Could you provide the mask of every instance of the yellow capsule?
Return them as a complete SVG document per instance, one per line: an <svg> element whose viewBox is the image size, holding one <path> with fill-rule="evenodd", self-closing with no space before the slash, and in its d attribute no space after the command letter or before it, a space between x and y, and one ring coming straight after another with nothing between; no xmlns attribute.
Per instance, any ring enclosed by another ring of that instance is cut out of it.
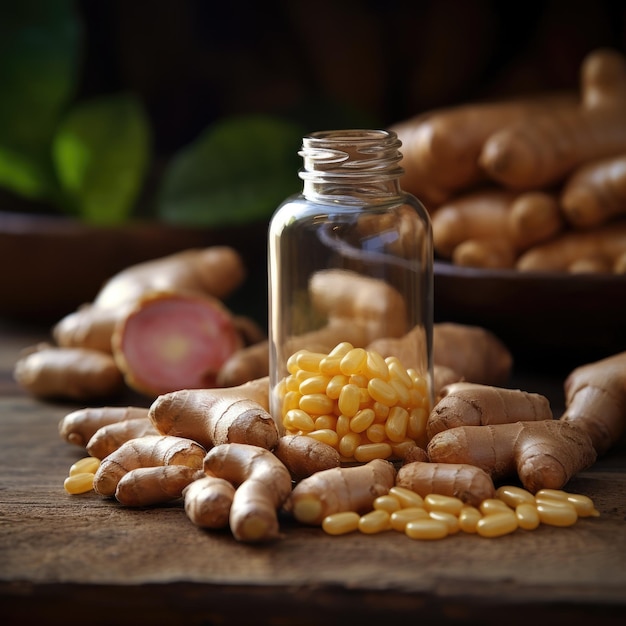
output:
<svg viewBox="0 0 626 626"><path fill-rule="evenodd" d="M512 508L508 506L505 502L497 498L486 498L481 502L479 506L480 512L484 515L488 515L496 513L505 512L511 512Z"/></svg>
<svg viewBox="0 0 626 626"><path fill-rule="evenodd" d="M315 428L313 418L306 412L300 409L292 409L287 412L283 421L284 427L289 430L294 430L311 431Z"/></svg>
<svg viewBox="0 0 626 626"><path fill-rule="evenodd" d="M373 400L391 407L397 403L398 399L397 393L389 383L379 378L372 378L368 384L368 390L369 394Z"/></svg>
<svg viewBox="0 0 626 626"><path fill-rule="evenodd" d="M573 494L569 493L568 496L567 501L574 506L579 517L597 517L601 515L595 507L593 500L587 496L580 494Z"/></svg>
<svg viewBox="0 0 626 626"><path fill-rule="evenodd" d="M95 474L100 465L100 460L92 456L88 456L81 459L75 462L70 468L69 472L69 476L73 476L77 474L86 473L91 473Z"/></svg>
<svg viewBox="0 0 626 626"><path fill-rule="evenodd" d="M335 430L329 429L319 429L308 432L307 435L318 441L325 443L335 448L337 448L339 444L339 438Z"/></svg>
<svg viewBox="0 0 626 626"><path fill-rule="evenodd" d="M407 371L402 365L398 359L394 357L389 357L386 361L389 371L391 381L395 380L402 384L406 389L413 387L413 381Z"/></svg>
<svg viewBox="0 0 626 626"><path fill-rule="evenodd" d="M536 507L541 523L547 525L563 527L571 526L576 523L578 517L575 507L566 502L560 503L554 502L538 502Z"/></svg>
<svg viewBox="0 0 626 626"><path fill-rule="evenodd" d="M444 522L430 518L426 519L417 519L407 522L405 529L405 534L412 539L431 540L443 539L449 535L448 525Z"/></svg>
<svg viewBox="0 0 626 626"><path fill-rule="evenodd" d="M348 377L342 374L334 374L330 379L327 385L326 389L326 393L332 400L337 400L343 387L348 381Z"/></svg>
<svg viewBox="0 0 626 626"><path fill-rule="evenodd" d="M367 355L366 364L366 375L370 378L380 378L384 380L387 380L389 376L389 368L383 357L377 351L369 351Z"/></svg>
<svg viewBox="0 0 626 626"><path fill-rule="evenodd" d="M350 428L353 432L360 433L365 432L373 423L375 415L372 409L367 408L359 410L350 421Z"/></svg>
<svg viewBox="0 0 626 626"><path fill-rule="evenodd" d="M336 431L337 419L336 415L321 415L316 417L314 421L314 429L317 430L326 429L330 429Z"/></svg>
<svg viewBox="0 0 626 626"><path fill-rule="evenodd" d="M417 507L412 507L402 508L390 514L390 522L391 528L397 531L404 532L408 522L418 519L429 519L429 514L424 508L415 506Z"/></svg>
<svg viewBox="0 0 626 626"><path fill-rule="evenodd" d="M341 356L328 356L321 360L319 366L319 372L322 374L332 376L341 375L340 365L341 361Z"/></svg>
<svg viewBox="0 0 626 626"><path fill-rule="evenodd" d="M393 442L398 442L403 441L406 437L407 428L409 420L409 414L407 410L399 406L394 406L391 409L385 425L385 431L388 438Z"/></svg>
<svg viewBox="0 0 626 626"><path fill-rule="evenodd" d="M381 509L375 509L361 516L358 524L359 531L365 534L374 534L386 531L391 529L390 520L390 515L388 511Z"/></svg>
<svg viewBox="0 0 626 626"><path fill-rule="evenodd" d="M390 494L386 494L377 497L374 501L372 505L373 509L383 509L390 513L399 510L402 506L401 502L394 496Z"/></svg>
<svg viewBox="0 0 626 626"><path fill-rule="evenodd" d="M304 395L300 398L299 407L302 410L311 415L320 415L334 412L333 411L333 400L327 397L327 395L318 393Z"/></svg>
<svg viewBox="0 0 626 626"><path fill-rule="evenodd" d="M448 534L453 534L457 533L460 529L458 517L451 513L444 511L439 511L435 510L429 512L429 518L440 521L444 523L448 526Z"/></svg>
<svg viewBox="0 0 626 626"><path fill-rule="evenodd" d="M287 391L284 396L282 406L283 415L286 415L287 412L293 409L298 409L301 396L300 391L295 391Z"/></svg>
<svg viewBox="0 0 626 626"><path fill-rule="evenodd" d="M342 357L340 364L340 370L343 374L350 375L363 373L365 370L367 356L367 352L362 348L353 348Z"/></svg>
<svg viewBox="0 0 626 626"><path fill-rule="evenodd" d="M348 342L339 342L329 353L328 357L341 357L341 358L354 348L352 344Z"/></svg>
<svg viewBox="0 0 626 626"><path fill-rule="evenodd" d="M308 378L299 384L299 391L302 395L311 394L326 394L326 391L330 378L327 376L317 374Z"/></svg>
<svg viewBox="0 0 626 626"><path fill-rule="evenodd" d="M343 415L338 415L337 418L335 429L340 439L349 433L350 433L350 417Z"/></svg>
<svg viewBox="0 0 626 626"><path fill-rule="evenodd" d="M359 513L353 512L338 512L325 517L322 522L322 528L327 534L334 535L343 535L358 530L360 517Z"/></svg>
<svg viewBox="0 0 626 626"><path fill-rule="evenodd" d="M510 485L504 485L496 489L496 496L512 508L513 508L522 503L535 504L535 496L526 489Z"/></svg>
<svg viewBox="0 0 626 626"><path fill-rule="evenodd" d="M599 513L596 509L592 499L581 494L570 493L562 490L546 489L541 489L535 495L537 502L548 502L555 501L566 502L574 506L579 517L594 516L599 516Z"/></svg>
<svg viewBox="0 0 626 626"><path fill-rule="evenodd" d="M476 527L477 534L483 537L497 537L512 533L518 528L518 521L514 512L511 510L508 512L499 512L484 516L477 522Z"/></svg>
<svg viewBox="0 0 626 626"><path fill-rule="evenodd" d="M460 498L439 494L429 494L424 497L424 506L429 511L442 511L457 515L458 515L465 503Z"/></svg>
<svg viewBox="0 0 626 626"><path fill-rule="evenodd" d="M298 392L300 382L294 374L291 374L284 379L284 383L285 391L293 391Z"/></svg>
<svg viewBox="0 0 626 626"><path fill-rule="evenodd" d="M477 533L477 523L482 518L482 514L476 507L468 505L464 505L461 509L458 516L459 529L467 533Z"/></svg>
<svg viewBox="0 0 626 626"><path fill-rule="evenodd" d="M355 416L359 409L360 399L360 395L359 388L355 385L348 383L342 387L338 400L338 407L341 414L351 417Z"/></svg>
<svg viewBox="0 0 626 626"><path fill-rule="evenodd" d="M371 443L369 444L360 444L355 450L353 456L359 462L365 463L375 459L385 459L392 455L391 446L387 443Z"/></svg>
<svg viewBox="0 0 626 626"><path fill-rule="evenodd" d="M529 502L521 502L515 507L515 512L518 522L519 527L525 530L535 530L540 524L540 519L539 514L535 505Z"/></svg>
<svg viewBox="0 0 626 626"><path fill-rule="evenodd" d="M422 508L424 507L424 501L421 495L405 487L396 485L390 488L389 493L398 499L404 508L413 508L417 507Z"/></svg>
<svg viewBox="0 0 626 626"><path fill-rule="evenodd" d="M378 423L373 423L366 429L365 433L370 442L374 443L378 443L382 442L386 440L385 425Z"/></svg>
<svg viewBox="0 0 626 626"><path fill-rule="evenodd" d="M85 472L81 473L77 473L66 478L64 482L64 488L66 492L73 495L85 493L93 489L94 480L95 474L90 472Z"/></svg>
<svg viewBox="0 0 626 626"><path fill-rule="evenodd" d="M379 402L373 402L371 407L375 413L375 421L377 422L384 423L389 415L390 407L386 405Z"/></svg>
<svg viewBox="0 0 626 626"><path fill-rule="evenodd" d="M290 374L296 374L300 369L297 363L297 360L300 354L306 351L302 350L294 353L289 357L286 364L287 370Z"/></svg>
<svg viewBox="0 0 626 626"><path fill-rule="evenodd" d="M338 446L338 450L341 455L346 458L354 458L356 450L361 444L361 437L359 433L350 432L340 438Z"/></svg>
<svg viewBox="0 0 626 626"><path fill-rule="evenodd" d="M411 378L413 384L413 388L420 392L421 396L427 399L428 395L428 385L425 377L421 375L414 369L408 369L407 372Z"/></svg>
<svg viewBox="0 0 626 626"><path fill-rule="evenodd" d="M397 403L406 408L410 407L410 400L411 396L408 388L399 381L393 378L388 381L396 393L398 398Z"/></svg>
<svg viewBox="0 0 626 626"><path fill-rule="evenodd" d="M297 365L300 369L315 373L319 372L319 367L321 360L327 357L326 353L312 352L307 350L303 350L298 353L296 360Z"/></svg>
<svg viewBox="0 0 626 626"><path fill-rule="evenodd" d="M348 382L355 385L360 388L366 388L369 380L365 375L358 374L354 374L349 376Z"/></svg>
<svg viewBox="0 0 626 626"><path fill-rule="evenodd" d="M414 408L409 411L409 416L406 435L416 441L421 447L425 447L427 442L426 439L426 427L429 415L423 407L417 407L419 408Z"/></svg>
<svg viewBox="0 0 626 626"><path fill-rule="evenodd" d="M358 387L359 391L359 408L371 408L373 402L369 394L367 387Z"/></svg>

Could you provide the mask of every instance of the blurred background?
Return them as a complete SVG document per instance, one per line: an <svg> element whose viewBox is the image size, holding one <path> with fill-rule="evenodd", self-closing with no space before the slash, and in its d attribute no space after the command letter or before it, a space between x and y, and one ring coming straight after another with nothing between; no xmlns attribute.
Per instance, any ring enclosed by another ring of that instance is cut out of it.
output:
<svg viewBox="0 0 626 626"><path fill-rule="evenodd" d="M264 264L266 223L280 201L300 189L298 149L302 135L313 130L355 127L385 127L428 110L466 102L561 90L578 90L580 63L589 52L604 45L626 52L626 2L617 0L504 1L500 0L240 0L226 3L209 0L22 0L0 4L0 261L17 269L1 277L2 314L59 316L92 297L103 280L124 266L187 246L234 242L252 267L259 320L264 321ZM123 227L139 223L156 223L183 229L181 237L153 230L139 239ZM49 219L32 227L18 216L68 217L92 229L66 231Z"/></svg>

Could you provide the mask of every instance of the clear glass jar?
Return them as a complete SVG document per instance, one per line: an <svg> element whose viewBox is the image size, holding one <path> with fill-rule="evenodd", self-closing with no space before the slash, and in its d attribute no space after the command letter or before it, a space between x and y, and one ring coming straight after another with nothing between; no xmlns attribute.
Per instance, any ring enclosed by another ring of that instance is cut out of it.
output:
<svg viewBox="0 0 626 626"><path fill-rule="evenodd" d="M339 408L340 382L366 386L377 367L361 361L354 372L347 368L343 373L337 370L337 360L352 348L354 361L373 351L385 358L395 353L403 367L421 388L421 412L418 418L413 413L408 420L423 420L432 405L433 246L430 219L422 203L399 187L401 144L394 132L383 130L344 130L313 133L302 140L302 192L283 201L271 219L268 242L270 377L270 410L281 431L307 433L335 445L347 461L355 459L338 446L353 410L346 399ZM369 425L370 412L357 428L362 445L368 443L367 433L371 430L374 441L383 437L380 426L370 429L373 423L386 423L379 413ZM388 441L375 456L399 456L398 443L420 440L411 425L400 441ZM358 412L367 407L367 394L362 390ZM379 367L396 370L388 358ZM390 397L389 409L402 403ZM388 383L392 381L388 372L379 376ZM302 388L295 382L313 378ZM419 404L416 394L412 392L413 404ZM318 362L326 356L321 371Z"/></svg>

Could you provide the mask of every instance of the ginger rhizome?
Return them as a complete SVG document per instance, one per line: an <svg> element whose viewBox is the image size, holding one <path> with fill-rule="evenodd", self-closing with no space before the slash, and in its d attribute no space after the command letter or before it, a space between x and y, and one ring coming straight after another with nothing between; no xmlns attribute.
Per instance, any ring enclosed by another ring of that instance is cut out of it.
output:
<svg viewBox="0 0 626 626"><path fill-rule="evenodd" d="M194 481L184 488L183 493L185 511L188 517L195 525L209 529L228 529L230 513L235 492L235 487L228 480L207 474Z"/></svg>
<svg viewBox="0 0 626 626"><path fill-rule="evenodd" d="M533 421L553 419L553 415L549 401L545 396L520 390L463 382L451 384L442 390L441 398L430 413L426 429L429 441L436 433L458 426L473 426L524 421Z"/></svg>
<svg viewBox="0 0 626 626"><path fill-rule="evenodd" d="M193 294L153 292L141 298L116 325L111 340L112 350L116 363L129 387L153 398L164 393L186 388L210 388L217 386L217 374L224 363L245 344L235 324L234 317L218 299L204 294Z"/></svg>
<svg viewBox="0 0 626 626"><path fill-rule="evenodd" d="M148 416L148 411L146 408L144 416L120 421L105 425L97 430L87 443L86 450L91 456L101 459L103 459L116 450L129 440L147 436L161 435L153 425Z"/></svg>
<svg viewBox="0 0 626 626"><path fill-rule="evenodd" d="M427 453L432 463L459 463L472 465L485 470L495 482L517 475L524 487L534 493L542 488L561 489L577 473L591 466L596 460L596 452L588 435L566 422L558 420L544 420L540 421L520 422L480 426L460 426L439 432L428 442Z"/></svg>
<svg viewBox="0 0 626 626"><path fill-rule="evenodd" d="M465 463L450 463L424 462L416 461L402 464L397 473L396 485L412 491L423 497L429 494L439 494L459 498L462 502L475 506L483 500L495 496L495 487L492 479L486 471L473 465Z"/></svg>
<svg viewBox="0 0 626 626"><path fill-rule="evenodd" d="M236 387L212 389L186 389L161 395L154 400L149 409L149 417L159 433L192 439L208 449L214 446L227 443L244 443L261 447L271 450L277 445L279 435L277 426L269 412L269 379L265 377Z"/></svg>
<svg viewBox="0 0 626 626"><path fill-rule="evenodd" d="M59 433L62 438L72 444L85 447L100 428L112 424L128 420L148 418L148 408L131 406L123 407L105 406L103 407L92 407L77 409L65 415L59 422Z"/></svg>
<svg viewBox="0 0 626 626"><path fill-rule="evenodd" d="M27 349L20 356L14 367L14 377L17 383L35 396L48 399L60 399L83 400L94 398L104 398L119 393L123 387L123 379L111 355L90 349L74 347L62 348L43 343Z"/></svg>
<svg viewBox="0 0 626 626"><path fill-rule="evenodd" d="M346 511L366 512L370 509L375 498L388 492L395 485L396 471L392 463L381 459L375 459L363 465L333 468L316 473L296 484L285 507L300 522L311 525L320 525L325 517L331 514Z"/></svg>
<svg viewBox="0 0 626 626"><path fill-rule="evenodd" d="M589 436L598 455L603 455L614 445L621 440L626 432L626 352L622 352L598 361L577 367L569 375L564 384L566 408L561 420L582 431Z"/></svg>
<svg viewBox="0 0 626 626"><path fill-rule="evenodd" d="M216 445L205 456L203 465L205 473L227 480L236 487L229 515L229 525L234 537L239 541L252 543L269 541L279 538L278 512L291 493L292 485L290 473L283 463L267 449L252 445L236 443Z"/></svg>
<svg viewBox="0 0 626 626"><path fill-rule="evenodd" d="M130 470L121 477L116 487L115 498L121 505L139 507L164 503L181 498L186 487L203 476L204 472L200 469L183 465L163 465L152 467L141 467Z"/></svg>
<svg viewBox="0 0 626 626"><path fill-rule="evenodd" d="M282 435L279 440L273 452L285 465L296 482L317 472L340 466L341 460L339 452L332 446L320 440L302 435Z"/></svg>
<svg viewBox="0 0 626 626"><path fill-rule="evenodd" d="M202 468L206 450L195 441L179 437L158 435L156 436L146 436L127 441L119 448L103 459L96 473L94 481L94 488L97 493L103 496L114 496L119 482L123 476L134 469L170 465L182 465L197 470Z"/></svg>
<svg viewBox="0 0 626 626"><path fill-rule="evenodd" d="M221 300L228 296L243 283L246 273L241 256L232 248L225 246L213 246L202 249L190 249L130 266L119 272L107 280L91 303L84 305L60 320L53 328L53 336L58 346L88 346L111 353L111 338L116 324L145 296L152 293L183 293L209 295Z"/></svg>

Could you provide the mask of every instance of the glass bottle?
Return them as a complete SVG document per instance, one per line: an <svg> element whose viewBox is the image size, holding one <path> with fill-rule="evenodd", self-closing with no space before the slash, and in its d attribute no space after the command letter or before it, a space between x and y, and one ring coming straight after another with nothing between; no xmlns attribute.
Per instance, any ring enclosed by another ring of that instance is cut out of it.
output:
<svg viewBox="0 0 626 626"><path fill-rule="evenodd" d="M390 338L395 340L394 354L422 392L421 409L410 413L408 433L396 435L396 443L383 436L380 426L370 429L368 411L351 442L369 443L366 433L372 431L375 440L383 438L386 445L370 446L355 460L401 456L401 443L425 445L416 431L416 419L425 429L425 416L432 406L433 247L431 225L427 211L417 198L401 190L400 142L394 132L385 130L343 130L312 133L302 140L303 167L299 173L304 185L301 193L287 198L277 209L270 222L268 243L270 378L270 410L281 432L304 432L337 446L344 460L354 460L350 446L338 447L355 409L346 409L350 395L346 390L342 412L338 405L341 382L365 387L376 368L361 362L357 371L338 372L337 361L353 348L352 359L361 359L372 350L387 360L384 364L374 355L368 356L387 372L380 377L390 384L390 345L374 351L375 341ZM382 404L370 398L369 405L379 409L372 423L385 423ZM300 389L296 377L314 379ZM368 406L362 390L358 411Z"/></svg>

